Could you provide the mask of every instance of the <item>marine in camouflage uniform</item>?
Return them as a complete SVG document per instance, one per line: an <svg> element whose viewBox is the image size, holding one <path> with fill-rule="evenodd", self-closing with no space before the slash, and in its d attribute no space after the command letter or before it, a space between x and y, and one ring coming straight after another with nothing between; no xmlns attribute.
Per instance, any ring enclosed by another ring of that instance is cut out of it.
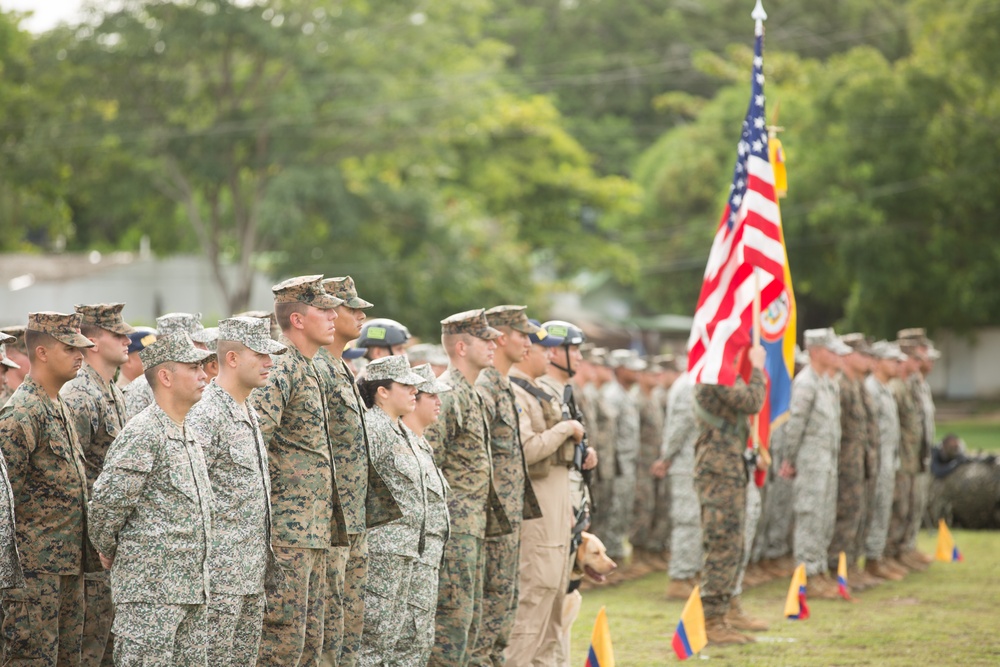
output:
<svg viewBox="0 0 1000 667"><path fill-rule="evenodd" d="M904 363L901 376L893 379L889 385L896 402L900 428L899 464L894 485L892 513L885 553L888 558L897 561L909 552L908 546L913 532L914 492L914 481L921 468L920 453L923 425L916 397L908 380L911 373L916 372L915 368L916 362L911 359Z"/></svg>
<svg viewBox="0 0 1000 667"><path fill-rule="evenodd" d="M935 442L935 406L931 389L926 377L932 370L934 361L939 355L928 338L923 328L899 330L897 336L907 344L916 356L918 369L908 379L920 416L922 426L920 446L920 472L915 476L913 499L914 504L913 523L908 533L909 537L906 547L908 552L916 552L918 558L929 563L932 559L928 556L917 552L916 537L926 514L931 475L929 469L930 454Z"/></svg>
<svg viewBox="0 0 1000 667"><path fill-rule="evenodd" d="M221 321L219 326L220 374L205 390L201 399L187 414L186 425L202 449L213 492L213 539L209 568L213 595L208 610L209 641L208 664L212 667L254 667L257 663L265 600L265 586L272 589L279 585L279 572L271 545L271 488L267 465L267 454L256 413L245 399L257 384L247 384L240 371L257 369L261 384L266 379L261 372L271 367L270 355L285 353L288 349L271 339L269 321L261 319L232 318ZM228 361L231 351L236 361Z"/></svg>
<svg viewBox="0 0 1000 667"><path fill-rule="evenodd" d="M88 487L92 487L102 469L108 448L126 424L125 401L121 391L113 382L114 373L127 359L128 336L136 330L124 322L121 315L124 303L75 306L81 317L82 331L96 343L96 350L85 354L85 364L76 378L65 385L60 392L73 417L79 442L84 456ZM86 611L81 665L94 667L113 664L113 639L110 632L114 616L108 573L101 565L91 544L85 546L91 553L88 561L91 565L85 575Z"/></svg>
<svg viewBox="0 0 1000 667"><path fill-rule="evenodd" d="M20 370L20 365L8 357L6 353L6 347L4 343L0 343L0 408L4 407L3 406L13 393L13 389L8 386L6 377L8 372L12 370ZM12 343L16 339L12 336L0 333L0 340L5 340Z"/></svg>
<svg viewBox="0 0 1000 667"><path fill-rule="evenodd" d="M676 581L688 582L693 586L696 577L701 568L703 559L701 521L701 507L694 484L695 443L700 432L694 411L694 385L690 375L685 372L674 383L668 392L668 409L660 458L669 463L668 474L670 480L671 502L671 526L670 559L668 573L672 583ZM685 598L684 594L671 597Z"/></svg>
<svg viewBox="0 0 1000 667"><path fill-rule="evenodd" d="M174 383L157 388L157 401L129 422L108 451L103 470L95 482L90 509L90 539L111 569L111 587L115 608L115 664L122 667L139 667L149 665L205 666L206 662L207 627L206 606L209 601L209 562L212 545L212 490L202 451L183 421L189 409L199 399L206 376L201 365L208 352L196 349L185 332L162 337L140 353L146 372L171 373Z"/></svg>
<svg viewBox="0 0 1000 667"><path fill-rule="evenodd" d="M364 319L364 311L374 305L358 296L353 278L348 276L324 279L322 284L326 292L343 302L337 307L338 321L334 344L319 349L313 361L316 369L324 383L324 392L327 399L328 422L338 488L350 546L331 547L328 557L327 579L328 595L326 610L322 664L326 667L350 667L355 664L361 645L364 622L364 591L368 568L367 529L400 518L402 514L391 493L370 460L365 421L365 408L357 389L354 375L342 357L343 348L359 334L356 328Z"/></svg>
<svg viewBox="0 0 1000 667"><path fill-rule="evenodd" d="M794 468L794 527L793 546L795 563L804 563L813 588L812 593L830 594L832 583L828 577L828 548L833 535L836 513L838 457L840 448L840 410L839 387L831 376L834 367L829 364L817 367L814 362L797 374L793 382L788 421L785 426L783 459ZM805 342L812 355L831 355L846 354L849 348L837 339L831 328L805 331Z"/></svg>
<svg viewBox="0 0 1000 667"><path fill-rule="evenodd" d="M598 454L598 464L592 476L590 487L591 499L591 524L588 531L603 538L607 534L613 510L615 478L621 473L617 457L615 431L617 416L616 408L605 399L605 387L614 382L613 372L608 364L607 349L595 348L589 352L590 362L593 366L594 381L585 385L586 395L585 403L592 410L592 414L588 414L587 429L588 441Z"/></svg>
<svg viewBox="0 0 1000 667"><path fill-rule="evenodd" d="M19 588L24 587L24 577L17 551L14 508L14 497L4 457L0 455L0 589ZM13 341L13 337L6 334L0 333L0 349L6 343Z"/></svg>
<svg viewBox="0 0 1000 667"><path fill-rule="evenodd" d="M865 545L866 567L877 576L884 576L882 561L884 557L891 513L896 475L899 465L900 425L896 402L888 382L898 368L898 363L906 358L897 347L885 341L880 341L873 346L878 357L879 368L865 380L865 387L872 399L879 437L879 465L870 524Z"/></svg>
<svg viewBox="0 0 1000 667"><path fill-rule="evenodd" d="M669 509L669 479L661 479L654 476L650 470L659 457L662 446L665 417L662 400L655 387L658 369L650 367L640 373L639 381L632 391L632 398L638 408L640 424L640 448L637 463L637 479L630 541L635 549L645 551L649 558L669 549L670 522Z"/></svg>
<svg viewBox="0 0 1000 667"><path fill-rule="evenodd" d="M695 483L702 510L702 523L704 562L701 583L702 602L707 630L724 623L722 619L727 613L743 560L745 511L748 477L743 457L749 432L748 417L758 412L763 404L767 388L762 371L755 367L748 384L738 377L733 386L698 384L694 388L695 411L699 421L699 432L695 445Z"/></svg>
<svg viewBox="0 0 1000 667"><path fill-rule="evenodd" d="M611 362L615 369L616 379L602 386L602 397L616 416L612 433L614 438L617 473L614 481L610 520L605 527L606 533L600 536L604 542L610 558L620 561L626 553L625 543L631 527L636 489L636 467L640 444L640 424L638 408L634 399L629 392L636 372L642 362L630 350L614 350L611 355Z"/></svg>
<svg viewBox="0 0 1000 667"><path fill-rule="evenodd" d="M332 342L334 314L330 312L342 302L324 291L319 275L291 278L271 288L275 298L275 311L284 332L278 341L289 349L276 360L266 385L253 391L249 401L258 414L262 435L268 449L272 514L272 545L280 567L286 572L287 587L273 593L268 592L259 655L260 665L317 665L322 652L327 594L327 559L329 547L349 545L337 487L323 380L313 360L320 346ZM318 319L331 325L324 332L306 324Z"/></svg>
<svg viewBox="0 0 1000 667"><path fill-rule="evenodd" d="M513 629L519 599L518 582L522 520L538 519L542 514L528 475L520 436L518 410L508 372L513 362L522 360L530 345L529 336L542 330L528 320L524 306L499 306L485 311L488 324L504 334L504 347L498 347L495 366L482 369L474 385L481 398L489 430L495 486L511 525L512 533L486 539L483 603L483 617L477 642L470 663L474 667L500 666L506 664L505 653ZM522 335L520 339L512 338L514 330Z"/></svg>
<svg viewBox="0 0 1000 667"><path fill-rule="evenodd" d="M3 406L26 376L30 368L30 364L24 342L25 325L11 325L0 328L0 332L12 339L4 345L4 357L8 360L2 364L4 372L0 379L0 408Z"/></svg>
<svg viewBox="0 0 1000 667"><path fill-rule="evenodd" d="M403 627L410 596L410 588L414 565L422 555L426 540L426 492L412 432L403 425L398 416L384 411L374 396L367 414L367 426L373 463L388 485L402 510L401 518L370 530L368 537L368 573L364 594L364 625L358 664L363 667L376 667L394 663L393 652ZM389 356L375 360L366 367L365 384L388 380L411 388L426 381L411 370L405 356Z"/></svg>
<svg viewBox="0 0 1000 667"><path fill-rule="evenodd" d="M455 314L442 321L442 338L452 363L439 379L454 388L442 397L440 419L427 429L426 436L435 453L435 460L450 485L449 509L452 525L450 538L445 546L439 582L435 643L429 665L468 665L477 640L482 615L483 577L485 565L484 538L511 533L511 528L494 486L488 427L481 399L472 384L480 371L491 364L493 341L500 333L488 325L483 309ZM465 345L470 356L463 358L457 355L457 345Z"/></svg>
<svg viewBox="0 0 1000 667"><path fill-rule="evenodd" d="M144 375L140 374L130 383L122 389L126 404L126 416L129 420L155 401L154 400L153 393ZM173 333L183 332L191 335L204 329L200 319L200 313L191 314L187 313L168 313L157 318L157 336L161 337ZM207 349L203 344L201 349Z"/></svg>
<svg viewBox="0 0 1000 667"><path fill-rule="evenodd" d="M79 333L80 315L43 312L29 314L25 339L31 361L31 370L0 412L0 442L13 494L17 546L25 581L24 586L0 591L3 609L2 634L4 638L2 664L76 665L80 662L85 609L84 580L88 488L83 458L69 408L57 393L83 363L80 349L94 345ZM44 346L45 357L36 356Z"/></svg>

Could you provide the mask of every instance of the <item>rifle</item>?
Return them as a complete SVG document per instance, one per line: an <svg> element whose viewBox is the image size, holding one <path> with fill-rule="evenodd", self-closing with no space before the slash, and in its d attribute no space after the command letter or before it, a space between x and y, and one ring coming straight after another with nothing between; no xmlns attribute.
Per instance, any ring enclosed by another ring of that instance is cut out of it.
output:
<svg viewBox="0 0 1000 667"><path fill-rule="evenodd" d="M562 406L562 416L563 420L575 420L586 426L584 416L578 405L576 404L572 384L568 383L565 385ZM582 474L585 484L589 487L591 483L591 471L583 469L583 464L587 454L588 446L588 441L585 429L583 437L579 443L575 446L573 461L574 466Z"/></svg>

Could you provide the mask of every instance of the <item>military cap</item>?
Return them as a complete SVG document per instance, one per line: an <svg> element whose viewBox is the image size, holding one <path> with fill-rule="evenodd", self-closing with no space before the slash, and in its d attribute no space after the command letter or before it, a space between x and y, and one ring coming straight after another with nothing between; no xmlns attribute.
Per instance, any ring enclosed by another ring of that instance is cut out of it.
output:
<svg viewBox="0 0 1000 667"><path fill-rule="evenodd" d="M425 343L421 343L407 348L406 353L411 363L421 364L425 363L440 366L448 366L449 360L443 348L439 345Z"/></svg>
<svg viewBox="0 0 1000 667"><path fill-rule="evenodd" d="M853 351L835 335L833 328L829 328L813 329L804 331L804 340L806 348L817 347L823 347L831 351L840 356L845 356Z"/></svg>
<svg viewBox="0 0 1000 667"><path fill-rule="evenodd" d="M135 329L123 321L121 313L125 305L124 303L109 303L111 304L76 305L74 310L82 316L81 324L95 326L120 335L128 335L134 333Z"/></svg>
<svg viewBox="0 0 1000 667"><path fill-rule="evenodd" d="M188 363L202 362L215 353L196 348L187 332L180 331L160 337L139 353L145 371L167 362Z"/></svg>
<svg viewBox="0 0 1000 667"><path fill-rule="evenodd" d="M335 277L322 280L322 285L326 292L341 300L343 304L350 308L359 309L367 309L373 307L373 304L363 299L358 296L353 278L349 276Z"/></svg>
<svg viewBox="0 0 1000 667"><path fill-rule="evenodd" d="M94 343L80 333L81 316L76 313L68 314L46 311L45 312L29 313L26 329L47 334L61 342L74 347L83 348L93 347Z"/></svg>
<svg viewBox="0 0 1000 667"><path fill-rule="evenodd" d="M897 345L886 340L881 340L872 344L872 353L876 358L880 359L901 361L905 361L907 357Z"/></svg>
<svg viewBox="0 0 1000 667"><path fill-rule="evenodd" d="M651 364L662 370L671 370L675 371L679 370L677 366L677 360L673 354L662 354L652 357Z"/></svg>
<svg viewBox="0 0 1000 667"><path fill-rule="evenodd" d="M17 350L26 355L26 350L24 340L24 332L26 328L24 325L11 325L1 328L0 329L0 333L2 333L12 337L14 339L8 342L7 344L9 348Z"/></svg>
<svg viewBox="0 0 1000 667"><path fill-rule="evenodd" d="M365 381L372 382L386 380L390 380L397 383L412 386L418 386L426 382L426 379L412 370L405 356L389 356L380 358L369 363L365 370Z"/></svg>
<svg viewBox="0 0 1000 667"><path fill-rule="evenodd" d="M443 334L468 334L484 340L494 340L502 334L490 326L483 309L476 309L454 314L441 321Z"/></svg>
<svg viewBox="0 0 1000 667"><path fill-rule="evenodd" d="M608 350L603 347L594 347L589 351L585 357L585 359L596 366L609 367Z"/></svg>
<svg viewBox="0 0 1000 667"><path fill-rule="evenodd" d="M941 353L929 340L926 352L926 356L931 360L937 360L941 358Z"/></svg>
<svg viewBox="0 0 1000 667"><path fill-rule="evenodd" d="M128 349L128 353L139 352L157 339L157 331L149 327L140 326L136 328L135 333L129 334L130 344Z"/></svg>
<svg viewBox="0 0 1000 667"><path fill-rule="evenodd" d="M270 337L270 324L268 319L244 317L234 317L219 321L218 340L236 342L259 354L284 354L288 348Z"/></svg>
<svg viewBox="0 0 1000 667"><path fill-rule="evenodd" d="M274 313L270 311L260 310L250 310L240 313L235 314L231 317L245 317L269 320L272 324L276 320Z"/></svg>
<svg viewBox="0 0 1000 667"><path fill-rule="evenodd" d="M275 303L301 303L321 309L327 310L335 308L343 303L342 300L330 294L322 286L322 275L311 275L291 278L274 285L272 289Z"/></svg>
<svg viewBox="0 0 1000 667"><path fill-rule="evenodd" d="M610 352L608 357L611 368L623 368L633 371L641 371L646 369L646 362L642 360L634 350L626 349L617 349Z"/></svg>
<svg viewBox="0 0 1000 667"><path fill-rule="evenodd" d="M529 319L529 323L538 327L538 331L528 335L532 344L536 344L546 348L559 346L564 342L564 338L559 336L553 335L542 328L539 321L534 319Z"/></svg>
<svg viewBox="0 0 1000 667"><path fill-rule="evenodd" d="M0 344L4 344L15 341L17 339L13 336L0 332Z"/></svg>
<svg viewBox="0 0 1000 667"><path fill-rule="evenodd" d="M538 332L541 328L537 325L531 323L526 314L526 306L508 305L501 305L489 309L485 312L487 321L491 327L507 326L515 330L528 335Z"/></svg>
<svg viewBox="0 0 1000 667"><path fill-rule="evenodd" d="M201 313L183 313L177 312L162 315L156 319L157 325L157 334L160 337L179 332L187 333L190 336L204 329L201 320Z"/></svg>
<svg viewBox="0 0 1000 667"><path fill-rule="evenodd" d="M419 392L431 394L438 394L452 390L451 386L437 378L434 374L430 364L425 363L412 368L412 371L424 378L424 382L416 386Z"/></svg>
<svg viewBox="0 0 1000 667"><path fill-rule="evenodd" d="M217 349L217 342L219 338L219 327L208 327L190 334L193 342L204 344L211 351L215 352Z"/></svg>
<svg viewBox="0 0 1000 667"><path fill-rule="evenodd" d="M916 327L918 328L911 328L903 329L897 332L897 340L903 340L912 341L921 346L928 346L930 342L926 335L926 330L923 328Z"/></svg>
<svg viewBox="0 0 1000 667"><path fill-rule="evenodd" d="M343 351L343 358L347 360L354 360L365 356L368 351L368 347L360 347L355 345L355 341L348 342Z"/></svg>
<svg viewBox="0 0 1000 667"><path fill-rule="evenodd" d="M840 337L841 341L850 347L854 351L867 356L874 356L869 342L863 333L850 333Z"/></svg>
<svg viewBox="0 0 1000 667"><path fill-rule="evenodd" d="M20 369L20 365L10 359L6 355L5 342L14 340L13 337L2 334L0 334L0 345L0 364L9 368L16 369Z"/></svg>

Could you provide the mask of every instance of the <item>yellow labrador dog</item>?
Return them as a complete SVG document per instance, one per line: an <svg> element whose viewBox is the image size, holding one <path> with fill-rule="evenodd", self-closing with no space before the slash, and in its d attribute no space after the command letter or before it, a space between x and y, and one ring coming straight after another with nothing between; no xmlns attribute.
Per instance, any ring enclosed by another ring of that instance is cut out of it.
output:
<svg viewBox="0 0 1000 667"><path fill-rule="evenodd" d="M576 556L571 578L574 582L583 579L595 584L602 584L606 582L608 576L617 568L617 564L607 556L605 545L597 536L586 532L582 532L582 541L576 552ZM572 626L578 616L582 602L582 597L578 589L564 596L562 616L562 640L565 656L569 656Z"/></svg>

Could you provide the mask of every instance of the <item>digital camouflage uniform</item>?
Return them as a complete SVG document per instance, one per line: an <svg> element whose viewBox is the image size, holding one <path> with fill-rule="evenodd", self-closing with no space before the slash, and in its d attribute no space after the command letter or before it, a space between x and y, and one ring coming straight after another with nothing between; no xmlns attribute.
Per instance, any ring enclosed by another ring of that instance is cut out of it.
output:
<svg viewBox="0 0 1000 667"><path fill-rule="evenodd" d="M665 417L662 401L658 393L643 394L637 384L631 393L639 411L640 432L640 448L637 462L634 511L630 542L635 547L656 553L669 549L670 524L669 505L669 479L658 479L651 474L650 468L659 457L662 446Z"/></svg>
<svg viewBox="0 0 1000 667"><path fill-rule="evenodd" d="M879 465L871 520L865 544L865 555L868 560L881 561L884 555L892 510L894 488L899 461L900 426L896 401L889 386L881 383L875 375L869 375L865 381L865 387L872 399L879 435Z"/></svg>
<svg viewBox="0 0 1000 667"><path fill-rule="evenodd" d="M783 444L784 456L796 470L793 484L794 502L794 528L793 547L795 563L805 563L808 578L827 572L828 548L833 535L836 512L838 458L840 446L840 411L839 388L834 379L821 376L810 366L806 366L793 380L789 419L785 426Z"/></svg>
<svg viewBox="0 0 1000 667"><path fill-rule="evenodd" d="M506 663L504 654L509 642L517 611L521 532L522 520L536 519L542 514L528 476L520 439L518 412L510 380L494 368L486 368L478 376L475 387L481 397L489 430L495 485L512 528L511 534L487 538L484 545L485 553L483 616L478 639L470 664L475 667L499 666Z"/></svg>
<svg viewBox="0 0 1000 667"><path fill-rule="evenodd" d="M541 518L523 524L521 528L521 555L519 565L519 601L507 656L509 664L543 666L564 664L568 657L564 653L560 635L564 598L569 585L571 528L574 518L569 489L569 458L567 450L575 447L572 426L562 420L560 402L563 396L556 398L549 389L552 385L534 381L515 366L510 376L528 384L536 393L530 392L520 384L512 383L519 415L520 437L529 474L542 514Z"/></svg>
<svg viewBox="0 0 1000 667"><path fill-rule="evenodd" d="M369 551L367 529L399 518L402 514L391 493L370 460L367 439L364 404L358 392L354 377L344 361L337 358L325 349L320 349L314 359L316 369L324 383L337 483L350 546L330 548L327 574L328 600L324 635L323 664L347 667L355 664L360 649L365 615L364 606L364 591L368 568Z"/></svg>
<svg viewBox="0 0 1000 667"><path fill-rule="evenodd" d="M152 390L143 374L140 374L129 383L122 388L122 393L125 401L126 411L126 419L130 420L136 415L154 402Z"/></svg>
<svg viewBox="0 0 1000 667"><path fill-rule="evenodd" d="M758 528L759 544L755 545L755 555L759 554L759 559L771 561L787 556L792 553L792 524L794 517L794 487L793 480L782 477L776 473L785 457L785 437L787 420L772 430L770 441L770 452L772 460L765 487L767 492L763 493L761 522Z"/></svg>
<svg viewBox="0 0 1000 667"><path fill-rule="evenodd" d="M921 470L920 451L923 426L920 411L911 387L907 382L899 378L895 378L890 381L889 386L896 402L900 429L899 464L894 485L892 511L885 553L888 558L897 559L909 550L908 546L914 530L914 480Z"/></svg>
<svg viewBox="0 0 1000 667"><path fill-rule="evenodd" d="M927 505L931 475L929 469L930 452L935 443L935 407L931 387L919 370L909 377L908 381L920 416L921 434L919 453L920 468L914 479L912 524L908 533L907 552L917 549L916 538L923 521Z"/></svg>
<svg viewBox="0 0 1000 667"><path fill-rule="evenodd" d="M91 488L103 468L108 448L126 424L125 402L121 390L112 382L107 382L90 366L85 364L76 379L63 386L61 394L73 417L84 460L88 484ZM92 545L87 544L86 548L91 551L89 572L85 573L86 617L84 631L82 666L113 665L113 642L109 637L114 614L108 575L101 565Z"/></svg>
<svg viewBox="0 0 1000 667"><path fill-rule="evenodd" d="M364 627L358 664L363 667L376 667L395 663L394 649L402 631L410 598L410 588L414 565L421 556L426 544L426 490L412 432L375 405L367 412L367 424L372 460L402 509L402 518L370 530L368 538L369 569L364 594Z"/></svg>
<svg viewBox="0 0 1000 667"><path fill-rule="evenodd" d="M828 565L830 570L836 572L840 552L846 553L848 565L855 563L858 557L855 551L858 535L862 526L865 491L865 458L871 431L864 387L862 381L852 379L842 373L838 379L839 388L841 433L839 454L837 461L838 469L835 528L828 549Z"/></svg>
<svg viewBox="0 0 1000 667"><path fill-rule="evenodd" d="M590 385L593 389L593 408L594 418L588 425L588 442L597 451L598 463L593 474L590 488L592 500L590 532L605 540L610 530L614 511L615 481L621 473L621 466L618 460L616 426L618 418L617 405L608 401L605 394L611 384L616 384L613 379L598 386Z"/></svg>
<svg viewBox="0 0 1000 667"><path fill-rule="evenodd" d="M335 479L334 458L328 433L327 406L321 376L312 360L305 356L283 335L278 341L290 348L275 361L267 384L251 393L250 402L257 411L264 440L268 450L273 528L272 541L278 562L287 575L287 585L283 590L268 594L261 640L259 663L270 665L317 665L321 655L327 600L327 557L330 546L347 546L347 533Z"/></svg>
<svg viewBox="0 0 1000 667"><path fill-rule="evenodd" d="M636 405L623 386L614 380L601 387L602 400L614 418L610 433L614 443L614 464L616 471L613 486L610 510L606 523L602 523L605 533L599 536L606 545L608 557L619 561L625 555L625 543L631 524L631 518L634 504L636 475L636 463L639 447L639 415Z"/></svg>
<svg viewBox="0 0 1000 667"><path fill-rule="evenodd" d="M207 663L212 667L254 667L257 661L265 603L265 581L274 588L278 571L271 543L270 480L267 467L267 456L256 413L248 404L238 404L234 398L213 381L186 417L186 425L197 444L201 446L214 496L212 552L209 562L212 596L208 609L209 646Z"/></svg>
<svg viewBox="0 0 1000 667"><path fill-rule="evenodd" d="M0 441L13 493L17 548L25 581L22 587L5 589L0 593L3 609L3 664L76 665L80 662L85 611L83 574L86 536L86 507L88 492L84 463L70 413L62 398L52 400L38 382L28 374L0 412Z"/></svg>
<svg viewBox="0 0 1000 667"><path fill-rule="evenodd" d="M874 400L865 387L864 379L859 380L867 420L868 436L865 443L864 460L864 480L861 525L853 545L848 555L850 563L854 563L866 553L865 545L871 526L877 489L881 440L879 430L877 411Z"/></svg>
<svg viewBox="0 0 1000 667"><path fill-rule="evenodd" d="M699 426L694 413L694 385L689 374L682 373L668 391L668 407L661 458L671 463L668 472L670 479L671 503L671 529L669 576L672 580L693 580L701 569L703 557L701 519L701 506L694 483L695 444L699 433Z"/></svg>
<svg viewBox="0 0 1000 667"><path fill-rule="evenodd" d="M12 588L23 588L25 584L24 574L20 562L20 558L17 550L14 505L14 495L11 486L5 459L0 453L0 590ZM0 361L6 358L3 348L3 344L15 340L13 336L0 332ZM2 635L0 635L0 652L2 652ZM0 607L0 623L2 623L2 607ZM2 400L0 407L4 404Z"/></svg>
<svg viewBox="0 0 1000 667"><path fill-rule="evenodd" d="M732 387L702 384L695 386L695 402L699 409L699 433L695 446L695 464L696 486L702 510L702 521L704 560L701 583L702 603L706 620L724 616L727 612L743 560L745 511L748 477L743 457L749 432L748 417L759 411L765 398L766 386L762 372L754 368L749 385L739 377Z"/></svg>
<svg viewBox="0 0 1000 667"><path fill-rule="evenodd" d="M209 562L212 543L212 491L201 448L195 443L191 430L174 422L155 402L128 423L107 453L104 469L95 483L90 509L90 539L99 552L112 559L111 586L116 611L113 629L115 636L114 659L117 666L125 667L206 665L207 625L206 606L209 601Z"/></svg>
<svg viewBox="0 0 1000 667"><path fill-rule="evenodd" d="M438 597L439 571L450 528L447 484L443 475L435 463L433 450L425 438L410 432L408 436L414 444L426 493L425 520L425 541L423 554L414 562L410 583L410 589L400 635L388 665L394 667L408 667L412 665L427 665L434 643L435 619Z"/></svg>

